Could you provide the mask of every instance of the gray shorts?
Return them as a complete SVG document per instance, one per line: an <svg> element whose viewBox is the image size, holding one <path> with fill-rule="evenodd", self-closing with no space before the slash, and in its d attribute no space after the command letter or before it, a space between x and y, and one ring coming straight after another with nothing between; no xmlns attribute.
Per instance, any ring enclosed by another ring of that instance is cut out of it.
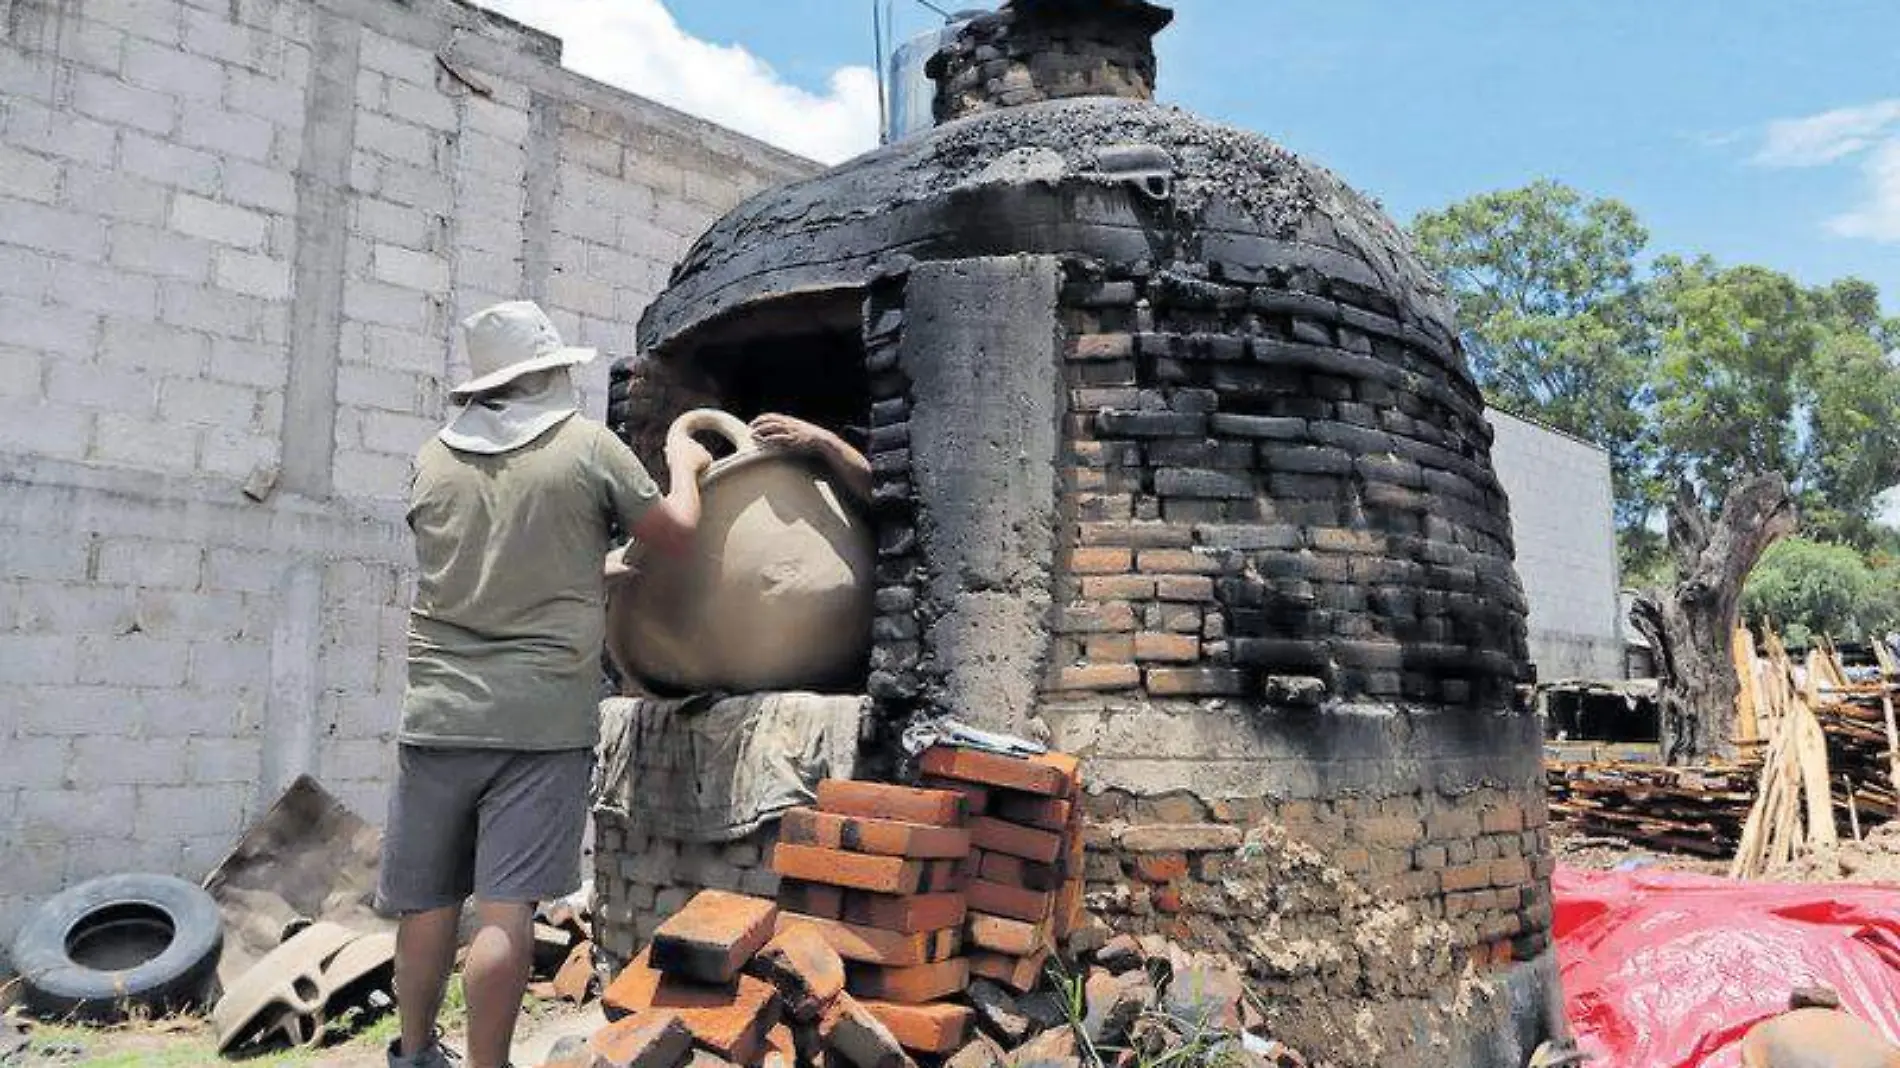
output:
<svg viewBox="0 0 1900 1068"><path fill-rule="evenodd" d="M379 873L378 908L393 915L460 905L469 896L496 902L543 902L564 896L579 888L581 851L594 753L589 748L539 752L399 745L399 769L388 812Z"/></svg>

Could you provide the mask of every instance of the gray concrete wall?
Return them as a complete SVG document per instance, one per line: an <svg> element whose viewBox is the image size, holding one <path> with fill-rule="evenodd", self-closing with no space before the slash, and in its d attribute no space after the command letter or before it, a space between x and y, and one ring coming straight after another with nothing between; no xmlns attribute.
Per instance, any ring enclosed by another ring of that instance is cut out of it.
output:
<svg viewBox="0 0 1900 1068"><path fill-rule="evenodd" d="M0 391L11 415L0 423L0 857L0 941L31 903L92 874L137 869L201 876L292 776L311 771L368 818L381 819L401 689L410 550L402 520L411 456L444 417L444 387L463 370L452 326L485 303L526 294L542 301L569 340L625 354L637 318L693 235L756 188L815 171L816 165L560 70L555 40L448 0L12 0L0 27ZM588 411L603 412L607 356L581 376Z"/></svg>
<svg viewBox="0 0 1900 1068"><path fill-rule="evenodd" d="M1608 456L1600 447L1492 408L1487 415L1495 433L1492 455L1493 466L1509 497L1518 571L1529 606L1528 641L1539 680L1624 677L1623 647L1618 600L1620 577L1614 529L1613 494Z"/></svg>

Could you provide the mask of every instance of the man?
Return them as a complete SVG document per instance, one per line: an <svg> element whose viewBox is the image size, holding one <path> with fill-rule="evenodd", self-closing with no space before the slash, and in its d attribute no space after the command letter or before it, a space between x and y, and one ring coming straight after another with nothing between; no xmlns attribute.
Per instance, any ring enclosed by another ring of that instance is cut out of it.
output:
<svg viewBox="0 0 1900 1068"><path fill-rule="evenodd" d="M595 350L566 347L541 309L524 300L491 306L462 323L473 378L450 391L462 408L420 452L409 514L420 568L410 627L409 676L399 740L399 771L387 821L378 895L383 909L400 915L395 979L402 1031L387 1053L391 1068L442 1068L461 1059L441 1044L435 1023L455 954L461 906L472 894L478 921L465 966L469 1061L474 1068L504 1068L531 963L535 904L576 890L594 746L604 599L601 566L613 522L660 553L682 552L700 521L697 477L711 461L703 447L689 441L668 446L671 487L665 499L632 452L603 426L579 415L569 368L593 359Z"/></svg>

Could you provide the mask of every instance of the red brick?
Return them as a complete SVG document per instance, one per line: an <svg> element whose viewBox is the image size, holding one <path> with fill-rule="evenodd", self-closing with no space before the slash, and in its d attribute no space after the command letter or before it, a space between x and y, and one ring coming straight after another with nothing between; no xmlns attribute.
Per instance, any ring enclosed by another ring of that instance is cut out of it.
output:
<svg viewBox="0 0 1900 1068"><path fill-rule="evenodd" d="M970 882L965 891L969 909L1034 923L1048 918L1052 913L1056 897L1055 892L1038 892L979 879Z"/></svg>
<svg viewBox="0 0 1900 1068"><path fill-rule="evenodd" d="M1491 881L1491 865L1487 862L1448 868L1439 873L1441 885L1446 892L1453 892L1477 890L1489 886Z"/></svg>
<svg viewBox="0 0 1900 1068"><path fill-rule="evenodd" d="M1226 696L1237 696L1243 692L1245 677L1238 670L1210 667L1186 668L1150 668L1144 674L1144 686L1150 695L1160 697Z"/></svg>
<svg viewBox="0 0 1900 1068"><path fill-rule="evenodd" d="M1075 575L1120 574L1132 570L1134 562L1132 550L1125 548L1103 547L1083 547L1074 549L1068 570Z"/></svg>
<svg viewBox="0 0 1900 1068"><path fill-rule="evenodd" d="M971 944L983 950L1017 956L1029 955L1049 945L1049 922L1032 923L980 913L972 912L967 919L968 938Z"/></svg>
<svg viewBox="0 0 1900 1068"><path fill-rule="evenodd" d="M1150 887L1151 903L1156 912L1167 915L1174 915L1182 911L1183 905L1180 889L1172 885Z"/></svg>
<svg viewBox="0 0 1900 1068"><path fill-rule="evenodd" d="M880 856L780 842L774 847L772 870L785 877L881 893L902 894L917 893L922 884L926 862L895 857Z"/></svg>
<svg viewBox="0 0 1900 1068"><path fill-rule="evenodd" d="M1072 788L1077 762L1064 754L1049 753L1028 757L1015 757L981 750L939 745L926 750L920 760L920 769L927 774L1051 797L1066 797Z"/></svg>
<svg viewBox="0 0 1900 1068"><path fill-rule="evenodd" d="M966 829L820 812L805 807L786 810L781 819L780 841L856 852L917 858L961 858L970 851L970 834Z"/></svg>
<svg viewBox="0 0 1900 1068"><path fill-rule="evenodd" d="M923 776L919 785L927 789L955 792L961 794L965 799L965 812L967 818L986 814L990 803L990 796L987 789L977 784L928 776Z"/></svg>
<svg viewBox="0 0 1900 1068"><path fill-rule="evenodd" d="M941 930L960 926L966 914L966 901L963 893L939 893L898 897L887 895L852 892L844 895L838 917L849 923L885 930L907 933Z"/></svg>
<svg viewBox="0 0 1900 1068"><path fill-rule="evenodd" d="M847 968L847 989L858 997L909 1004L919 1004L944 998L960 993L967 987L970 973L970 959L962 957L956 957L942 961L915 966L895 968L856 963Z"/></svg>
<svg viewBox="0 0 1900 1068"><path fill-rule="evenodd" d="M1132 663L1134 648L1133 634L1088 634L1080 639L1084 654L1088 661L1103 665Z"/></svg>
<svg viewBox="0 0 1900 1068"><path fill-rule="evenodd" d="M1163 574L1170 573L1207 575L1218 574L1223 568L1219 558L1213 555L1196 552L1190 549L1147 549L1139 552L1137 558L1138 572L1150 574Z"/></svg>
<svg viewBox="0 0 1900 1068"><path fill-rule="evenodd" d="M973 1010L967 1006L945 1003L910 1005L868 1000L860 1003L889 1030L905 1048L922 1053L943 1054L957 1051L968 1041L974 1017Z"/></svg>
<svg viewBox="0 0 1900 1068"><path fill-rule="evenodd" d="M1009 822L1055 831L1067 830L1074 812L1074 806L1067 799L1042 797L1017 793L999 793L993 800L993 815Z"/></svg>
<svg viewBox="0 0 1900 1068"><path fill-rule="evenodd" d="M1069 358L1080 361L1092 361L1130 359L1134 353L1134 341L1132 335L1125 333L1102 333L1098 334L1083 334L1074 338Z"/></svg>
<svg viewBox="0 0 1900 1068"><path fill-rule="evenodd" d="M842 958L821 932L810 926L801 925L779 931L753 959L747 970L773 984L790 1016L799 1021L815 1021L844 989L845 975ZM779 924L784 925L786 914L781 914Z"/></svg>
<svg viewBox="0 0 1900 1068"><path fill-rule="evenodd" d="M790 879L781 879L778 897L779 903L783 909L824 918L841 918L845 892L841 887Z"/></svg>
<svg viewBox="0 0 1900 1068"><path fill-rule="evenodd" d="M1141 671L1132 663L1117 664L1095 664L1068 666L1057 670L1052 685L1055 692L1110 691L1133 689L1141 684Z"/></svg>
<svg viewBox="0 0 1900 1068"><path fill-rule="evenodd" d="M765 1043L767 1050L760 1068L794 1068L797 1063L797 1054L796 1041L793 1030L783 1022L768 1031Z"/></svg>
<svg viewBox="0 0 1900 1068"><path fill-rule="evenodd" d="M650 960L662 972L709 983L724 983L737 976L746 962L771 938L778 908L773 902L717 890L704 890L693 897L682 909L659 925L652 938Z"/></svg>
<svg viewBox="0 0 1900 1068"><path fill-rule="evenodd" d="M990 882L1039 891L1050 891L1061 887L1064 873L1061 866L1054 864L1039 864L1006 854L979 851L980 861L978 877Z"/></svg>
<svg viewBox="0 0 1900 1068"><path fill-rule="evenodd" d="M844 994L835 1002L818 1027L823 1043L837 1057L824 1059L826 1064L841 1060L857 1068L915 1068L895 1035L850 994ZM818 1057L803 1058L800 1063L817 1062Z"/></svg>
<svg viewBox="0 0 1900 1068"><path fill-rule="evenodd" d="M830 920L785 913L780 916L777 926L781 935L800 929L809 930L823 939L838 956L848 961L894 966L910 966L938 961L955 954L962 946L957 928L908 934Z"/></svg>
<svg viewBox="0 0 1900 1068"><path fill-rule="evenodd" d="M1063 836L1059 833L1016 824L985 816L973 821L971 828L973 843L980 849L1009 855L1044 864L1054 863L1063 853Z"/></svg>
<svg viewBox="0 0 1900 1068"><path fill-rule="evenodd" d="M1067 635L1083 635L1133 632L1136 628L1136 616L1130 603L1117 601L1080 603L1059 607L1055 614L1055 631Z"/></svg>
<svg viewBox="0 0 1900 1068"><path fill-rule="evenodd" d="M1186 877L1189 865L1186 854L1178 852L1138 854L1135 859L1135 871L1137 876L1148 883L1167 884Z"/></svg>
<svg viewBox="0 0 1900 1068"><path fill-rule="evenodd" d="M762 1050L765 1034L777 1021L781 1005L771 984L744 974L727 984L703 984L666 975L651 966L647 950L642 952L618 976L603 995L603 1008L611 1018L659 1009L673 1012L691 1032L698 1044L738 1064L751 1064Z"/></svg>
<svg viewBox="0 0 1900 1068"><path fill-rule="evenodd" d="M1135 658L1141 662L1163 662L1192 663L1200 658L1200 644L1197 634L1145 632L1135 634ZM1194 631L1199 630L1198 621Z"/></svg>
<svg viewBox="0 0 1900 1068"><path fill-rule="evenodd" d="M817 806L820 811L841 815L869 817L948 827L960 826L963 821L962 795L943 791L924 790L887 784L834 779L821 780L817 788Z"/></svg>
<svg viewBox="0 0 1900 1068"><path fill-rule="evenodd" d="M1157 585L1153 579L1135 575L1119 574L1082 576L1079 581L1080 598L1087 600L1115 601L1119 600L1142 601L1154 599Z"/></svg>
<svg viewBox="0 0 1900 1068"><path fill-rule="evenodd" d="M1137 853L1162 852L1200 852L1233 849L1241 844L1244 835L1239 828L1220 824L1150 824L1129 827L1120 835L1120 845L1127 851Z"/></svg>
<svg viewBox="0 0 1900 1068"><path fill-rule="evenodd" d="M1493 886L1515 888L1531 880L1531 870L1529 862L1519 856L1492 861L1490 867L1490 881Z"/></svg>
<svg viewBox="0 0 1900 1068"><path fill-rule="evenodd" d="M1048 952L1045 950L1028 957L1017 957L980 951L968 958L971 972L1004 985L1019 993L1025 993L1034 988L1040 980Z"/></svg>
<svg viewBox="0 0 1900 1068"><path fill-rule="evenodd" d="M1480 816L1481 831L1487 834L1516 833L1524 828L1524 813L1522 807L1515 805L1505 805L1485 809Z"/></svg>
<svg viewBox="0 0 1900 1068"><path fill-rule="evenodd" d="M1190 602L1211 602L1215 600L1213 581L1211 577L1203 575L1164 575L1156 578L1156 596L1163 601Z"/></svg>
<svg viewBox="0 0 1900 1068"><path fill-rule="evenodd" d="M599 1068L674 1068L684 1062L692 1050L694 1035L675 1013L664 1011L652 1011L626 1017L597 1030L588 1043L593 1065Z"/></svg>
<svg viewBox="0 0 1900 1068"><path fill-rule="evenodd" d="M1085 903L1085 885L1082 878L1076 877L1069 880L1058 894L1052 931L1058 944L1069 937L1070 933L1083 927L1089 921Z"/></svg>

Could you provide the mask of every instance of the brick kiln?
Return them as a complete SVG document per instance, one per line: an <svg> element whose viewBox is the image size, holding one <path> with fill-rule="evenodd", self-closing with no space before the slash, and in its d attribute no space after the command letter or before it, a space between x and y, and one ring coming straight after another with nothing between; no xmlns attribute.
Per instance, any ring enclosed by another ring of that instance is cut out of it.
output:
<svg viewBox="0 0 1900 1068"><path fill-rule="evenodd" d="M1159 932L1247 959L1280 1036L1350 1064L1519 1064L1557 1012L1539 726L1519 695L1529 671L1505 498L1489 464L1490 434L1443 295L1390 220L1333 176L1260 137L1153 104L1153 36L1170 14L1148 3L1017 0L969 25L936 59L938 128L746 202L697 241L641 322L642 361L616 372L614 422L651 462L670 418L693 406L788 411L835 427L868 425L880 562L859 777L891 774L901 727L917 714L947 712L983 726L1044 738L1087 760L1089 907L1118 929ZM651 843L602 812L600 884L622 953L694 884L769 880L698 846L718 878L627 881ZM755 865L770 827L731 847Z"/></svg>

